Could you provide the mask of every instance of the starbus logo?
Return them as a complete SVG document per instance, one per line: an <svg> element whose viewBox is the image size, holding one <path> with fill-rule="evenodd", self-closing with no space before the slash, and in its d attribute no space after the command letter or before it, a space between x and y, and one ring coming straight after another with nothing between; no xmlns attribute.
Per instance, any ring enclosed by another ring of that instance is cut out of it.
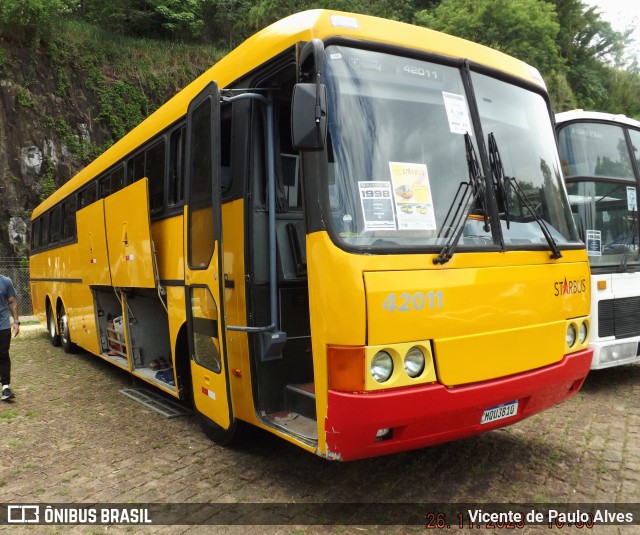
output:
<svg viewBox="0 0 640 535"><path fill-rule="evenodd" d="M555 293L553 294L557 297L560 296L577 294L586 292L586 280L585 278L578 280L568 280L565 276L564 281L559 281L554 283Z"/></svg>

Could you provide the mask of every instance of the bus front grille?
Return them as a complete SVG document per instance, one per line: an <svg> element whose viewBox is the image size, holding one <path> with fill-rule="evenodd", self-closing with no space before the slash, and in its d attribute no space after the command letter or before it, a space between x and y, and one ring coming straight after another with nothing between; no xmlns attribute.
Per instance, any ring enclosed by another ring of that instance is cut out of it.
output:
<svg viewBox="0 0 640 535"><path fill-rule="evenodd" d="M604 337L614 336L617 338L624 338L640 335L640 297L618 298L617 299L603 300L598 303L598 337Z"/></svg>

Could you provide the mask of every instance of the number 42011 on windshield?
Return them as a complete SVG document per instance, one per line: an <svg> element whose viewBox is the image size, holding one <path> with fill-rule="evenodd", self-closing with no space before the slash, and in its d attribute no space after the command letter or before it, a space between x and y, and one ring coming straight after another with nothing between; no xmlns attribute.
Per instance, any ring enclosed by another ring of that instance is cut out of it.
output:
<svg viewBox="0 0 640 535"><path fill-rule="evenodd" d="M382 307L392 312L405 312L418 311L427 308L430 310L443 308L443 293L440 289L439 291L419 292L412 293L408 292L398 293L390 293L384 300Z"/></svg>

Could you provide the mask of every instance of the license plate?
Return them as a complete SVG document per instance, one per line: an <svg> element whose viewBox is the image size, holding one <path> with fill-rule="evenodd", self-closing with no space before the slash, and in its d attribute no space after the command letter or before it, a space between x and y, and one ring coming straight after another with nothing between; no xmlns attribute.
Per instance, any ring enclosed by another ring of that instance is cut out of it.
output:
<svg viewBox="0 0 640 535"><path fill-rule="evenodd" d="M480 424L486 424L514 416L518 413L518 399L498 406L486 409L483 413Z"/></svg>

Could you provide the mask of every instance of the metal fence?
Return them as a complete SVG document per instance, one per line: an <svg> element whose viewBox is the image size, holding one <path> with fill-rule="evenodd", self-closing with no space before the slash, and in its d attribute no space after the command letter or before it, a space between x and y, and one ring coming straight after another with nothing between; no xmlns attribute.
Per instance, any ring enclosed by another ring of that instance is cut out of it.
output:
<svg viewBox="0 0 640 535"><path fill-rule="evenodd" d="M17 294L19 313L22 316L32 314L32 310L29 279L29 270L28 265L18 259L12 258L4 258L0 257L0 274L9 277L12 281Z"/></svg>

